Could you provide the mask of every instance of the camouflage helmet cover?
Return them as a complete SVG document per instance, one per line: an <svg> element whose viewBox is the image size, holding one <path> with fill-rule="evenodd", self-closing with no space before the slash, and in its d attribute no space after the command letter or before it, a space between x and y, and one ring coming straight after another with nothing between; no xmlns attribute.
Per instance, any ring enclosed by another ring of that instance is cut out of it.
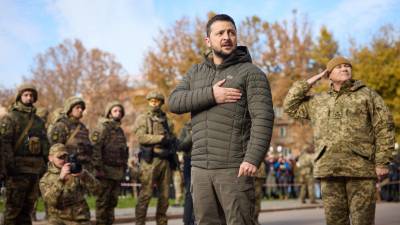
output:
<svg viewBox="0 0 400 225"><path fill-rule="evenodd" d="M38 93L36 87L34 85L27 83L21 85L17 88L17 92L15 100L16 102L20 101L21 97L23 93L23 92L27 91L31 91L33 92L34 102L35 103L38 99Z"/></svg>
<svg viewBox="0 0 400 225"><path fill-rule="evenodd" d="M113 108L117 106L119 106L122 110L122 116L123 118L125 114L125 110L121 102L117 101L113 101L108 104L107 105L103 116L105 117L109 117L108 116Z"/></svg>
<svg viewBox="0 0 400 225"><path fill-rule="evenodd" d="M85 110L86 106L86 105L83 99L79 97L73 96L74 97L70 97L65 101L62 113L68 115L72 109L75 105L80 104L82 105L83 110Z"/></svg>
<svg viewBox="0 0 400 225"><path fill-rule="evenodd" d="M153 99L157 99L162 101L163 104L165 100L165 99L164 95L160 92L156 91L152 91L148 93L146 97L147 100Z"/></svg>

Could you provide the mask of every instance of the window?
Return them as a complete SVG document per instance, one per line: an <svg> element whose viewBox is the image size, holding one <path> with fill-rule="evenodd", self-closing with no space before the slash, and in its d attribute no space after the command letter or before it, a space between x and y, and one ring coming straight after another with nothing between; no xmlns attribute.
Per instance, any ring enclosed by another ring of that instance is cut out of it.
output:
<svg viewBox="0 0 400 225"><path fill-rule="evenodd" d="M283 111L282 107L275 107L274 109L275 115L277 118L281 118L283 113Z"/></svg>
<svg viewBox="0 0 400 225"><path fill-rule="evenodd" d="M286 137L287 133L286 131L286 127L280 127L279 130L279 136L282 137Z"/></svg>

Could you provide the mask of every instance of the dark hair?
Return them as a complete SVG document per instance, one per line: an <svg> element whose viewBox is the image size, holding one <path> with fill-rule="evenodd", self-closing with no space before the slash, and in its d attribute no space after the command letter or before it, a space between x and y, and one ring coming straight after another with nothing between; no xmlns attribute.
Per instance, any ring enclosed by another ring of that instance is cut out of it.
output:
<svg viewBox="0 0 400 225"><path fill-rule="evenodd" d="M210 30L211 25L215 22L218 21L226 21L231 22L234 26L236 30L236 26L234 21L229 15L223 14L218 14L216 15L210 19L209 20L207 23L206 27L207 37L209 37L211 31Z"/></svg>

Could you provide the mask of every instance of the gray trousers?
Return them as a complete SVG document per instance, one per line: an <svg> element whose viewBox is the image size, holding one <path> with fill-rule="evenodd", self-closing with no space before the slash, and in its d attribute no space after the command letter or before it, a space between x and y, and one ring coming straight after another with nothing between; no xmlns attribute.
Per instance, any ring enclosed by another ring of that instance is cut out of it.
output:
<svg viewBox="0 0 400 225"><path fill-rule="evenodd" d="M226 225L254 225L254 206L255 202L254 181L254 177L237 177L239 168L217 169L203 169L195 167L192 167L191 174L192 179L191 188L195 217L196 221L198 225Z"/></svg>

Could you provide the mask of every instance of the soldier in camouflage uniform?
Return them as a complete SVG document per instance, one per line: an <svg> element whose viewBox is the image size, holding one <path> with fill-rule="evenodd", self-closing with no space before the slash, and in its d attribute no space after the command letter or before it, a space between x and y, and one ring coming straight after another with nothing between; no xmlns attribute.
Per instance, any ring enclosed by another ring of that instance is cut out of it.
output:
<svg viewBox="0 0 400 225"><path fill-rule="evenodd" d="M56 122L49 127L48 136L51 145L57 143L61 143L65 145L70 155L71 154L76 154L77 158L84 168L92 172L92 156L93 148L89 138L89 132L85 125L81 121L82 116L85 109L85 103L82 98L76 97L70 97L65 101L62 113L56 118Z"/></svg>
<svg viewBox="0 0 400 225"><path fill-rule="evenodd" d="M40 181L40 190L43 198L49 208L48 224L55 225L74 225L79 224L86 225L90 225L90 211L85 199L85 193L88 192L96 193L96 189L99 183L90 172L84 169L80 173L72 174L70 170L71 164L66 162L68 152L66 148L63 144L57 143L51 147L49 155L49 162L47 171Z"/></svg>
<svg viewBox="0 0 400 225"><path fill-rule="evenodd" d="M5 166L4 155L2 149L2 135L0 135L0 181L2 184L4 177L5 179Z"/></svg>
<svg viewBox="0 0 400 225"><path fill-rule="evenodd" d="M193 201L190 190L191 182L191 157L192 143L193 145L192 138L192 132L191 121L185 122L185 124L180 133L179 138L179 143L178 150L184 153L183 159L184 159L183 171L184 185L185 190L184 209L183 221L184 225L193 225L195 224L193 208Z"/></svg>
<svg viewBox="0 0 400 225"><path fill-rule="evenodd" d="M42 119L45 124L46 127L47 125L47 124L49 112L45 107L39 107L36 112L36 115L40 118Z"/></svg>
<svg viewBox="0 0 400 225"><path fill-rule="evenodd" d="M321 179L321 190L327 224L349 225L351 219L351 224L356 225L374 224L375 211L376 177L381 178L388 174L388 166L391 160L391 156L394 146L394 125L393 118L382 98L374 91L367 87L360 81L352 80L352 67L350 61L342 57L336 57L328 62L326 70L304 81L295 82L288 92L284 102L285 111L292 117L300 119L309 119L313 128L316 153L315 158L314 177ZM325 75L331 80L331 89L327 92L316 95L306 95L315 83Z"/></svg>
<svg viewBox="0 0 400 225"><path fill-rule="evenodd" d="M96 177L100 180L99 193L96 200L96 224L103 225L111 225L114 220L114 208L117 206L121 180L123 179L125 170L127 167L128 152L127 141L123 130L121 127L121 120L124 116L125 112L122 104L118 102L111 102L106 108L103 116L99 120L96 128L91 135L91 140L94 146L93 159L94 168L96 172Z"/></svg>
<svg viewBox="0 0 400 225"><path fill-rule="evenodd" d="M313 154L313 150L311 146L309 146L303 151L298 160L297 164L296 164L299 172L298 177L299 175L299 183L301 184L300 188L300 199L302 203L306 203L305 199L306 199L307 192L310 200L310 203L316 203L315 198L315 192L314 190L315 180L313 176L313 166L314 168L313 161L314 156Z"/></svg>
<svg viewBox="0 0 400 225"><path fill-rule="evenodd" d="M134 130L136 134L141 148L140 157L140 175L141 187L136 208L136 224L141 225L145 224L146 215L149 202L151 198L154 184L157 186L159 193L159 197L157 205L156 220L158 225L163 225L167 224L167 218L166 213L168 206L169 183L171 178L170 159L171 153L170 144L174 137L173 132L173 127L166 115L161 109L161 107L164 103L164 96L160 93L153 91L146 96L149 105L149 109L146 113L139 115L135 122Z"/></svg>
<svg viewBox="0 0 400 225"><path fill-rule="evenodd" d="M36 115L40 118L42 119L45 124L46 129L47 127L47 123L49 112L45 107L38 107L36 111ZM38 200L37 200L34 205L34 209L32 211L31 217L32 221L37 221L37 218L36 213L38 204ZM45 204L45 218L47 218L47 207ZM40 191L39 194L40 196Z"/></svg>
<svg viewBox="0 0 400 225"><path fill-rule="evenodd" d="M28 84L24 84L18 88L15 102L11 107L9 111L0 121L0 134L2 138L2 143L0 151L4 154L6 160L5 164L6 186L7 191L4 218L4 225L13 224L23 225L26 224L32 224L30 216L35 202L38 196L38 184L40 176L44 172L47 159L49 145L47 140L44 122L35 114L36 108L32 105L38 100L38 93L34 86Z"/></svg>
<svg viewBox="0 0 400 225"><path fill-rule="evenodd" d="M256 173L254 185L255 187L255 202L254 215L254 219L255 225L259 225L260 224L258 219L260 211L261 211L261 203L264 196L263 189L262 189L264 184L266 183L266 172L265 163L263 162L262 161Z"/></svg>

